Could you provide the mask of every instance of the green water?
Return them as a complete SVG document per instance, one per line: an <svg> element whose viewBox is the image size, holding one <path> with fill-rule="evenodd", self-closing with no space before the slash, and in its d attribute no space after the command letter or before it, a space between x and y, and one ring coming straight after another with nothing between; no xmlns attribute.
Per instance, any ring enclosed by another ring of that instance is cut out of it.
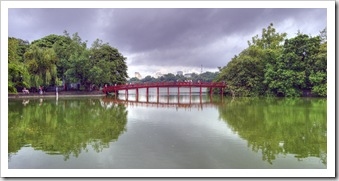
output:
<svg viewBox="0 0 339 181"><path fill-rule="evenodd" d="M163 168L172 169L219 168L223 169L234 168L238 169L247 168L255 169L266 168L327 168L327 116L326 99L310 98L298 98L294 99L278 98L232 98L216 96L183 95L185 96L151 96L148 100L142 96L138 96L139 102L135 102L135 97L131 96L125 102L125 96L121 96L116 99L102 97L82 98L16 99L9 99L8 126L8 162L9 168L104 168Z"/></svg>

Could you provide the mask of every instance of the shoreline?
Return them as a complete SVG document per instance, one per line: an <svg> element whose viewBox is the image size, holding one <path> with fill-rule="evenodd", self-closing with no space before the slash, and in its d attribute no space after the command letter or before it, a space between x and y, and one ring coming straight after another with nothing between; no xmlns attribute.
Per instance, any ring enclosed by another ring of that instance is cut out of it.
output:
<svg viewBox="0 0 339 181"><path fill-rule="evenodd" d="M57 96L55 93L56 92L46 92L42 94L36 93L32 93L26 94L22 93L12 94L8 94L8 99L27 98L44 98L63 97L94 97L107 96L101 91L86 92L78 91L70 91L66 92L62 91L63 92L59 92Z"/></svg>

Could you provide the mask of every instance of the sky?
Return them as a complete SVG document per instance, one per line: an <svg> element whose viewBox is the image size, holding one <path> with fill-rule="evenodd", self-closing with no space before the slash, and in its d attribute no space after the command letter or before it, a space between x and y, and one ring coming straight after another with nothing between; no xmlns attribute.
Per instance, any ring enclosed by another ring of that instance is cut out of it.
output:
<svg viewBox="0 0 339 181"><path fill-rule="evenodd" d="M270 8L266 9L260 8L151 8L104 8L100 9L90 8L79 8L75 9L69 8L9 8L8 13L8 36L22 39L31 42L51 34L62 35L65 29L70 34L78 32L83 41L87 41L87 47L91 47L92 42L98 38L119 50L127 58L128 72L130 78L134 77L135 72L139 72L143 78L148 75L155 76L156 72L176 74L178 70L187 73L199 73L209 71L214 72L225 65L236 55L249 46L246 42L256 35L261 36L261 31L272 23L277 32L282 33L286 32L289 38L296 36L298 31L313 36L317 36L321 30L327 27L327 10L319 8Z"/></svg>

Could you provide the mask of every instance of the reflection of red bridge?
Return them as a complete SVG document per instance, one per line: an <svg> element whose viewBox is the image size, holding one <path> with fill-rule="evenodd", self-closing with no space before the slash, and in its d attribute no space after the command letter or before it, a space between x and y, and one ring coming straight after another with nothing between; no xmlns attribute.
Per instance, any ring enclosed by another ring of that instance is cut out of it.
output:
<svg viewBox="0 0 339 181"><path fill-rule="evenodd" d="M148 96L149 92L149 88L156 88L157 90L157 95L159 95L159 88L167 88L167 95L169 95L169 88L172 87L177 87L178 89L178 95L180 95L180 87L185 87L189 88L189 92L191 95L191 89L192 87L196 87L200 88L200 96L202 93L202 88L209 88L210 90L210 94L212 94L213 90L213 88L219 88L222 90L220 91L222 94L224 88L227 86L226 83L220 82L157 82L155 83L132 84L120 85L104 87L103 92L107 94L113 92L117 95L118 91L123 90L125 90L125 94L128 95L128 90L135 89L136 91L136 95L140 94L139 93L139 89L142 88L146 88L146 95Z"/></svg>
<svg viewBox="0 0 339 181"><path fill-rule="evenodd" d="M159 98L157 98L157 102L148 102L150 101L145 102L134 100L133 101L129 100L123 100L106 97L103 98L102 101L106 106L112 104L122 104L126 106L137 107L141 106L142 107L146 107L173 108L182 108L186 109L195 108L202 109L208 107L216 107L222 104L223 101L213 102L212 100L212 96L210 96L209 102L203 102L202 99L201 95L200 97L200 102L196 102L192 103L191 100L191 96L189 102L187 102L181 103L179 99L177 99L177 102L170 102L169 100L169 96L167 96L167 102L159 101Z"/></svg>

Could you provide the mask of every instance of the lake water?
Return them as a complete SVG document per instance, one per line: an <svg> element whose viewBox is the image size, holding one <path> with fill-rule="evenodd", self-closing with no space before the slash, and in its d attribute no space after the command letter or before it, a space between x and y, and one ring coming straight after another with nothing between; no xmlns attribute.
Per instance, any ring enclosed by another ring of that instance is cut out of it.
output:
<svg viewBox="0 0 339 181"><path fill-rule="evenodd" d="M127 99L123 93L116 97L57 98L9 99L8 128L8 162L9 168L47 168L77 169L88 168L94 169L129 168L137 169L141 168L154 169L164 168L169 169L226 169L299 168L327 168L327 116L326 99L311 98L235 98L194 94L188 95L184 93L180 96L172 94L168 96L163 94L159 96L152 94L147 98L141 93L136 101L136 95L129 95Z"/></svg>

